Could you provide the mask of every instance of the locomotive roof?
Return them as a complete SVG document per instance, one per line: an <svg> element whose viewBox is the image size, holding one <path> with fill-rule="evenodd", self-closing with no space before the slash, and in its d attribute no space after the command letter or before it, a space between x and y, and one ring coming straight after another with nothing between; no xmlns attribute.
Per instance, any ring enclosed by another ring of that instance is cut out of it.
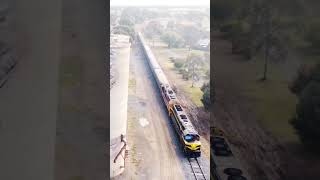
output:
<svg viewBox="0 0 320 180"><path fill-rule="evenodd" d="M146 52L149 59L149 63L150 62L153 69L161 68L156 59L153 53L150 48L144 41L145 40L142 40L144 45L145 52Z"/></svg>
<svg viewBox="0 0 320 180"><path fill-rule="evenodd" d="M182 105L176 104L174 104L174 109L178 118L181 123L185 128L184 132L185 136L187 134L197 134L198 136L198 133L194 128L190 120L185 112L181 106Z"/></svg>
<svg viewBox="0 0 320 180"><path fill-rule="evenodd" d="M165 86L167 94L170 99L171 100L175 100L176 98L175 92L173 91L169 84L165 85Z"/></svg>
<svg viewBox="0 0 320 180"><path fill-rule="evenodd" d="M154 71L157 77L156 77L160 83L165 85L168 84L168 81L166 77L161 69L154 69Z"/></svg>

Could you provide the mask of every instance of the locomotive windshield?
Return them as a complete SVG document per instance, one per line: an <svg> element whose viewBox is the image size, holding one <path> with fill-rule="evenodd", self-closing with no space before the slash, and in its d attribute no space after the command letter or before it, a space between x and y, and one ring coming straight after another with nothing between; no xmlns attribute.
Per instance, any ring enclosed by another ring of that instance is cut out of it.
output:
<svg viewBox="0 0 320 180"><path fill-rule="evenodd" d="M191 142L199 140L199 136L194 134L189 134L185 135L184 139L188 142Z"/></svg>

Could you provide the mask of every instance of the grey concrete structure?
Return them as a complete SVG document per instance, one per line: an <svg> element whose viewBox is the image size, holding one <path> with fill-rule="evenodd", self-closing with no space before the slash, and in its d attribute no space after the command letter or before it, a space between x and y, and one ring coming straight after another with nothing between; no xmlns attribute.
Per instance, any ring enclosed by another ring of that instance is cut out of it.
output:
<svg viewBox="0 0 320 180"><path fill-rule="evenodd" d="M126 138L125 138L127 130L127 112L128 92L129 70L130 47L129 36L121 35L111 35L110 40L110 76L111 74L110 85L111 89L110 90L110 169L111 177L114 177L120 174L124 171L124 163L126 147Z"/></svg>

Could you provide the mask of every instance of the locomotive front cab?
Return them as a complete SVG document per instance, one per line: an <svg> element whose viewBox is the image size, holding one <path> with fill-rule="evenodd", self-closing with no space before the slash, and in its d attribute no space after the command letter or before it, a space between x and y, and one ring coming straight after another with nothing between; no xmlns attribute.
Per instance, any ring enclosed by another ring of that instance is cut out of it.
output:
<svg viewBox="0 0 320 180"><path fill-rule="evenodd" d="M184 141L185 145L184 152L187 156L196 157L200 157L201 153L200 149L201 147L200 136L197 134L187 134L185 135L184 136Z"/></svg>

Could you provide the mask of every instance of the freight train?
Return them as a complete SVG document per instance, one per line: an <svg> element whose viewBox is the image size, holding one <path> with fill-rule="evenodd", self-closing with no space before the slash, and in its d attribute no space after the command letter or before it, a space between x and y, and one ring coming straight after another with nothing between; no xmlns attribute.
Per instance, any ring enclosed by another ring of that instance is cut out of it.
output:
<svg viewBox="0 0 320 180"><path fill-rule="evenodd" d="M147 43L141 33L139 32L137 37L142 47L145 56L155 79L157 84L164 103L168 111L168 113L173 122L173 125L179 137L179 140L183 148L184 154L188 157L201 157L201 152L200 150L201 146L200 137L198 133L193 126L186 112L183 108L164 73L161 68Z"/></svg>

